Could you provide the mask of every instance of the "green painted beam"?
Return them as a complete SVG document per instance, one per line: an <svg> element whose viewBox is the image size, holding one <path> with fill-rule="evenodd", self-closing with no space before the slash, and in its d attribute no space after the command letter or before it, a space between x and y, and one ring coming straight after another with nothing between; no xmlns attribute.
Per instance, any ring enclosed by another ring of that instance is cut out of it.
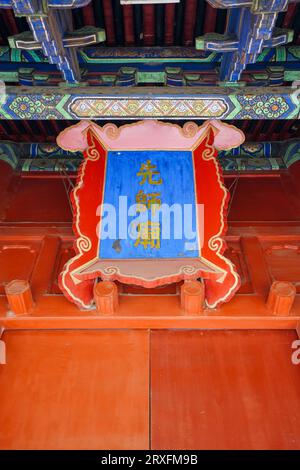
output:
<svg viewBox="0 0 300 470"><path fill-rule="evenodd" d="M226 151L219 151L218 158L220 163L224 171L231 172L249 172L276 171L282 169L286 169L300 160L300 139L290 139L285 141L265 142L246 142L237 148ZM52 143L37 143L0 141L0 160L10 164L12 168L21 171L29 172L36 171L69 172L77 171L82 161L82 153L66 151Z"/></svg>
<svg viewBox="0 0 300 470"><path fill-rule="evenodd" d="M198 51L192 47L138 47L114 47L98 46L96 47L86 47L78 51L78 58L80 63L95 64L122 63L180 63L197 63L202 64L215 62L219 63L222 55L215 52L206 52ZM292 46L280 46L274 49L268 48L264 49L258 56L257 63L266 62L296 62L300 60L300 46L294 45ZM0 62L11 62L48 63L47 58L39 51L31 50L23 51L19 49L12 49L8 46L0 46Z"/></svg>

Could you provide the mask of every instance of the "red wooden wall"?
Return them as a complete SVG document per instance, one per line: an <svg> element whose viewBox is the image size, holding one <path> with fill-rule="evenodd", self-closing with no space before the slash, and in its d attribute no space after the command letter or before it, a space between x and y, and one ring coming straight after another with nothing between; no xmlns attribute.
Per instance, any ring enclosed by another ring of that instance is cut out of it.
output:
<svg viewBox="0 0 300 470"><path fill-rule="evenodd" d="M286 172L256 175L226 175L225 182L233 195L229 208L228 255L236 264L243 283L236 297L216 311L207 312L196 320L182 317L177 286L173 285L149 292L138 288L120 286L120 308L116 319L101 318L93 312L82 312L64 298L58 288L57 277L67 259L72 255L71 211L66 190L69 180L53 174L16 174L5 164L1 163L0 180L0 325L6 328L2 338L6 343L7 365L0 365L0 449L7 449L241 449L300 449L299 366L291 362L292 344L297 338L295 327L300 318L300 198L299 187L300 169L296 165ZM4 293L4 284L16 278L27 279L30 283L36 304L30 316L12 317ZM296 286L298 294L289 318L273 317L264 305L273 280L288 280Z"/></svg>
<svg viewBox="0 0 300 470"><path fill-rule="evenodd" d="M264 303L272 281L277 280L287 280L294 283L300 294L300 192L297 182L297 175L300 171L296 164L289 171L250 175L225 175L225 182L233 196L230 202L228 215L229 227L227 238L228 247L227 255L236 263L242 282L239 294L230 303L221 307L225 314L233 314L252 313L255 308L257 314L266 314ZM4 284L15 278L28 279L31 283L34 295L37 299L44 294L52 304L51 294L60 294L57 282L58 275L67 259L73 255L72 245L73 239L71 227L71 212L67 190L70 185L68 180L58 175L42 173L38 174L26 173L16 174L2 161L2 166L8 173L1 185L3 195L0 200L0 295L3 294ZM120 311L127 315L133 307L129 300L123 300ZM154 292L175 294L176 286L171 286ZM73 313L78 311L70 303L61 299L66 310ZM141 293L144 289L124 287L124 292ZM144 306L145 311L152 309L153 314L160 312L154 301L151 307ZM300 311L300 302L298 297L292 314L298 315ZM171 299L167 315L174 308ZM0 307L5 308L4 298Z"/></svg>

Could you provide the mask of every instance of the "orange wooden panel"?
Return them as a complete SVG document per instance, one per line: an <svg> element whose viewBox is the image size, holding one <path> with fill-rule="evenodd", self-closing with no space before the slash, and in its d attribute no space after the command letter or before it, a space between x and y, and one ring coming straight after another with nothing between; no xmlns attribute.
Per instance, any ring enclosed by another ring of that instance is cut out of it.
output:
<svg viewBox="0 0 300 470"><path fill-rule="evenodd" d="M241 285L238 291L239 294L248 294L253 293L253 288L250 277L249 272L245 258L245 257L241 243L241 240L235 241L229 240L225 242L227 243L227 248L224 254L224 256L231 260L234 264L240 277Z"/></svg>
<svg viewBox="0 0 300 470"><path fill-rule="evenodd" d="M9 282L15 279L31 280L32 273L39 253L40 243L36 241L26 241L19 239L20 240L8 241L0 241L0 294L4 294L4 285Z"/></svg>
<svg viewBox="0 0 300 470"><path fill-rule="evenodd" d="M67 242L63 242L61 246L57 257L55 263L49 289L49 293L54 294L62 294L62 293L58 285L58 278L63 269L66 262L76 254L73 248L73 241L69 241Z"/></svg>
<svg viewBox="0 0 300 470"><path fill-rule="evenodd" d="M265 251L265 258L272 280L286 281L292 282L295 286L298 294L300 291L300 239L296 240L277 240L273 242L270 241L262 243Z"/></svg>
<svg viewBox="0 0 300 470"><path fill-rule="evenodd" d="M0 449L135 449L148 447L148 389L149 383L148 358L148 331L63 331L32 331L6 332L2 338L6 341L7 355L7 365L0 365Z"/></svg>
<svg viewBox="0 0 300 470"><path fill-rule="evenodd" d="M291 344L297 338L296 331L263 331L157 331L151 333L151 377L152 391L151 414L151 440L153 449L300 449L300 365L293 365L291 361Z"/></svg>
<svg viewBox="0 0 300 470"><path fill-rule="evenodd" d="M116 283L118 286L120 292L125 295L127 294L132 295L139 295L144 294L153 295L151 294L160 295L174 295L178 293L180 289L180 284L181 286L182 282L174 283L154 288L148 288L146 289L143 287L132 285L128 285L117 282Z"/></svg>

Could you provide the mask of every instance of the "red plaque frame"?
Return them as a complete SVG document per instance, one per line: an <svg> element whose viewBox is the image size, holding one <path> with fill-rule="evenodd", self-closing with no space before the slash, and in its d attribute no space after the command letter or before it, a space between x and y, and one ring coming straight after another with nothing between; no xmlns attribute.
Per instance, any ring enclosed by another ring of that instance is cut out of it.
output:
<svg viewBox="0 0 300 470"><path fill-rule="evenodd" d="M234 127L218 121L209 121L199 127L194 123L186 123L183 127L173 124L168 124L157 121L143 121L119 127L111 124L100 127L90 121L84 121L63 131L58 137L57 141L60 146L68 151L84 151L84 160L79 170L77 183L71 195L74 214L73 229L76 237L75 246L75 256L67 262L60 276L59 283L61 289L67 298L82 308L88 309L93 307L93 288L95 280L99 277L105 280L117 280L121 282L149 287L154 287L186 279L195 279L202 277L205 283L206 306L213 308L231 298L240 286L240 280L233 264L223 254L226 247L223 237L227 229L226 217L229 194L223 183L222 173L216 157L218 149L227 149L241 145L244 139L243 133ZM158 149L191 150L193 155L195 190L197 202L205 206L204 233L200 258L165 259L125 260L104 260L98 257L98 244L97 227L101 219L96 210L103 201L104 194L106 161L108 150L153 149L153 145Z"/></svg>

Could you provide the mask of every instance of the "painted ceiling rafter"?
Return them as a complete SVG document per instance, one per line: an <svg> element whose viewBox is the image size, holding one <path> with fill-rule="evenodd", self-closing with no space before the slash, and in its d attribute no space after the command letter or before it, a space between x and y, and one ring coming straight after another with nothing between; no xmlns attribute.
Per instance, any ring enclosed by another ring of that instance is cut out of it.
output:
<svg viewBox="0 0 300 470"><path fill-rule="evenodd" d="M251 52L247 58L242 50L241 55L241 60L237 60L233 68L233 74L239 75L239 80L245 80L240 75L248 63L254 64L260 60L260 56L271 48L284 43L291 41L293 31L289 29L276 29L270 18L276 18L279 11L287 10L288 5L290 5L289 0L275 0L271 2L266 0L258 2L252 1L223 0L217 1L212 0L206 5L205 14L205 24L207 23L209 14L209 8L216 12L216 7L229 8L228 12L229 20L232 15L239 11L244 11L240 30L251 44L253 51L258 45L261 49L261 53ZM66 54L72 55L74 64L74 70L79 74L78 55L71 48L81 47L93 44L104 40L105 36L104 30L96 26L89 28L85 19L76 22L78 29L74 32L69 31L60 35L58 42L62 49L49 47L48 59L60 69L64 67L59 60L55 60L55 55L57 51L63 56ZM25 4L23 15L28 16L28 21L30 21L30 12L34 11L33 7L38 8L45 14L48 10L65 15L67 11L70 13L71 9L79 6L84 8L80 13L80 9L76 8L76 16L73 15L73 20L84 13L85 9L90 8L93 12L96 8L96 4L85 0L78 1L64 0L49 0L48 2L40 0L17 0L0 0L0 8L13 8L17 16L16 9ZM214 33L198 37L196 42L198 48L206 48L208 53L214 54L219 56L223 56L221 67L221 73L220 80L232 82L236 81L234 78L222 77L222 70L224 69L227 58L238 53L235 49L240 47L240 40L238 41L234 34L226 32L224 36ZM19 52L34 50L43 50L42 41L36 41L33 34L29 32L15 34L9 37L9 43L14 48L19 48ZM128 18L126 7L118 8L118 18L112 8L110 14L111 23L109 27L106 23L107 19L106 17L105 22L107 29L107 34L111 34L110 28L114 28L115 21L123 17L125 30L127 39L131 38L129 42L134 43L135 32L134 19L133 14ZM184 4L182 15L183 19L181 25L184 31L195 32L195 26L190 25L190 17L188 8L192 3L192 1ZM251 31L255 33L255 25L259 18L265 20L257 25L261 28L262 38L251 35ZM290 16L278 24L291 27L292 24ZM156 45L157 41L157 23L155 27L152 25L153 40ZM246 10L254 21L245 24ZM69 71L69 82L73 84L75 75ZM188 43L194 40L194 33L189 36ZM193 0L194 10L199 3ZM276 78L275 83L270 83L270 85L280 85ZM257 85L267 86L269 83L258 83ZM165 20L167 20L168 7L165 11ZM283 81L290 81L285 75ZM173 27L173 34L174 36L174 20L171 25ZM111 4L109 0L102 5ZM85 76L81 76L82 80L85 82ZM232 22L234 27L235 20L234 16ZM297 27L294 32L297 38ZM144 26L149 26L146 20ZM218 24L218 29L220 32L220 25ZM10 28L10 34L14 34ZM99 62L93 61L93 65ZM177 78L173 83L177 84ZM270 26L272 31L267 30ZM27 6L32 2L31 7ZM95 24L95 17L92 23ZM232 58L229 63L232 65ZM297 77L292 80L299 80ZM207 31L205 27L202 31ZM177 25L178 17L175 22ZM186 44L185 39L182 43ZM215 31L216 24L213 29ZM199 15L198 7L197 11Z"/></svg>
<svg viewBox="0 0 300 470"><path fill-rule="evenodd" d="M66 32L62 40L64 48L80 47L88 46L102 42L105 40L105 33L103 29L98 28L89 26L84 27L72 32ZM39 41L35 40L33 35L30 30L10 37L8 38L9 44L12 49L31 50L43 50L42 44Z"/></svg>
<svg viewBox="0 0 300 470"><path fill-rule="evenodd" d="M44 54L48 59L50 64L55 64L62 73L65 80L70 83L75 83L80 81L80 71L76 53L71 47L86 45L105 40L105 32L101 29L95 28L73 32L71 9L86 6L91 0L0 0L0 8L12 8L16 16L26 17L32 34L22 33L10 39L10 43L18 48L27 49L34 49L41 48Z"/></svg>
<svg viewBox="0 0 300 470"><path fill-rule="evenodd" d="M243 71L248 65L256 62L258 56L264 48L280 46L292 41L293 37L293 30L275 28L275 24L279 13L287 10L289 2L289 0L206 0L215 8L224 8L228 9L228 16L226 29L224 34L209 33L203 36L196 38L196 48L210 51L223 52L223 56L220 71L220 80L225 82L238 81Z"/></svg>

